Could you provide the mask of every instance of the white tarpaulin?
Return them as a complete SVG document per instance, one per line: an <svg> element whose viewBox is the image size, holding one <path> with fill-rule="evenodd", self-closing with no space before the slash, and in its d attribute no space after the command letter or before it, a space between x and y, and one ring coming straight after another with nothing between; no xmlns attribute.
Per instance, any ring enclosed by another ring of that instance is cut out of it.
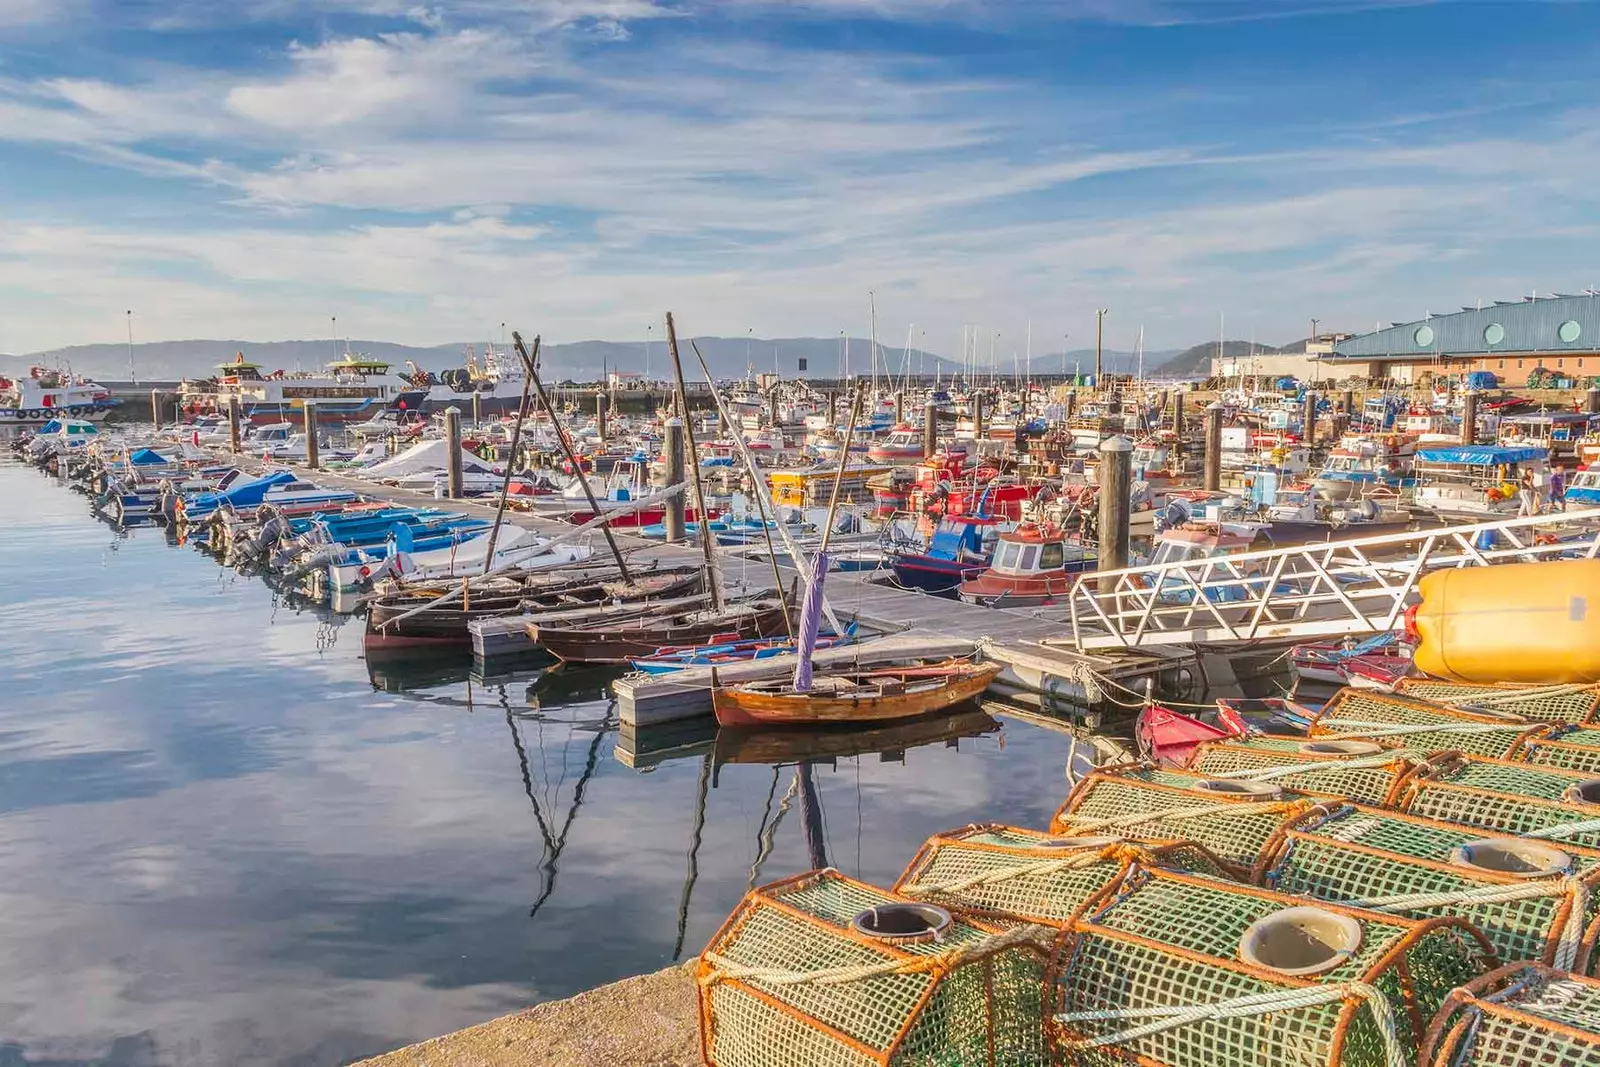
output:
<svg viewBox="0 0 1600 1067"><path fill-rule="evenodd" d="M448 442L443 439L422 441L400 454L360 471L361 476L376 479L390 479L404 477L431 470L443 471L447 468L448 452ZM477 456L463 449L461 453L462 471L493 472L493 467Z"/></svg>

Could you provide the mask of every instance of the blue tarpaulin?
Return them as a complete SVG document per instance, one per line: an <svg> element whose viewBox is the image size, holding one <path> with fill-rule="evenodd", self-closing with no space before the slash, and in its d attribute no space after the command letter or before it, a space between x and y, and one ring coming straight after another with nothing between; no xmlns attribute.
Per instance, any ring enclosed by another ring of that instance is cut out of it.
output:
<svg viewBox="0 0 1600 1067"><path fill-rule="evenodd" d="M1548 450L1538 447L1522 447L1475 445L1458 445L1454 446L1419 449L1416 453L1416 458L1430 462L1466 464L1485 466L1514 463L1546 457Z"/></svg>
<svg viewBox="0 0 1600 1067"><path fill-rule="evenodd" d="M128 460L135 465L163 465L170 462L167 457L149 448L141 448L131 454Z"/></svg>

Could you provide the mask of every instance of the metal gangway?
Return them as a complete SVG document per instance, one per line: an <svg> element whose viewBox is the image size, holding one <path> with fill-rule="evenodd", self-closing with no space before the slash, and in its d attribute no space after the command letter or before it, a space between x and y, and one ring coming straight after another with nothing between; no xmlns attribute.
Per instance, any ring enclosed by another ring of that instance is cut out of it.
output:
<svg viewBox="0 0 1600 1067"><path fill-rule="evenodd" d="M1376 633L1397 628L1407 607L1418 601L1417 582L1429 572L1442 569L1561 559L1594 559L1600 549L1600 509L1583 510L1213 557L1088 574L1076 585L1067 606L1072 636L1058 642L1084 650L1179 644L1228 644Z"/></svg>

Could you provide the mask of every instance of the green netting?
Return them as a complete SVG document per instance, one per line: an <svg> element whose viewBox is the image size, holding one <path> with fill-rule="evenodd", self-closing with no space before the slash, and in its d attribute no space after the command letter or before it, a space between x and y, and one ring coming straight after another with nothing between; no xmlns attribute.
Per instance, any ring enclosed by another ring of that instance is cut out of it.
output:
<svg viewBox="0 0 1600 1067"><path fill-rule="evenodd" d="M1468 994L1440 1021L1444 1042L1434 1061L1445 1067L1600 1067L1600 984L1533 965L1523 965L1473 983Z"/></svg>
<svg viewBox="0 0 1600 1067"><path fill-rule="evenodd" d="M1238 961L1239 940L1252 922L1305 900L1194 877L1148 872L1147 880L1133 879L1134 887L1073 926L1075 941L1050 975L1056 998L1052 1014L1099 1010L1115 1011L1208 1004L1302 984ZM1171 1067L1245 1067L1262 1064L1308 1067L1384 1067L1382 1035L1366 1007L1358 1011L1333 1061L1342 1002L1197 1021L1155 1034L1128 1037L1102 1049L1073 1048L1070 1038L1125 1033L1133 1024L1124 1018L1060 1023L1072 1061L1101 1065L1138 1055ZM1350 960L1310 981L1330 985L1360 980L1375 986L1392 1006L1401 1046L1414 1058L1419 1037L1405 1009L1412 999L1426 1020L1450 989L1478 973L1479 963L1469 942L1453 926L1423 933L1410 921L1350 912L1363 925L1362 943Z"/></svg>
<svg viewBox="0 0 1600 1067"><path fill-rule="evenodd" d="M1553 734L1546 738L1531 738L1524 742L1514 758L1532 764L1558 767L1600 775L1600 729L1586 728L1569 728Z"/></svg>
<svg viewBox="0 0 1600 1067"><path fill-rule="evenodd" d="M1398 753L1387 754L1392 762L1384 766L1320 766L1324 764L1347 764L1364 757L1347 757L1304 754L1299 749L1308 739L1253 738L1248 740L1208 743L1200 748L1190 769L1200 774L1245 777L1249 771L1275 771L1301 764L1318 764L1317 770L1271 775L1271 781L1304 793L1344 798L1366 803L1383 803L1388 799L1399 780L1413 766Z"/></svg>
<svg viewBox="0 0 1600 1067"><path fill-rule="evenodd" d="M1375 854L1340 841L1291 833L1286 851L1268 873L1268 885L1281 892L1307 895L1318 899L1363 906L1380 898L1414 894L1453 894L1488 889L1544 887L1548 895L1516 900L1481 902L1455 901L1408 908L1392 913L1419 919L1451 914L1469 920L1486 935L1502 961L1547 959L1570 919L1566 914L1576 897L1581 897L1587 910L1580 918L1580 931L1600 910L1600 903L1589 892L1575 893L1564 874L1536 881L1476 874L1461 868L1443 869L1427 861L1393 853Z"/></svg>
<svg viewBox="0 0 1600 1067"><path fill-rule="evenodd" d="M700 964L709 1060L720 1067L748 1067L852 1065L873 1062L893 1050L887 1063L934 1065L985 1062L991 1048L1005 1063L1043 1063L1041 1015L1044 957L1036 948L1020 945L985 955L978 951L999 932L956 918L936 941L892 945L860 939L849 932L850 921L860 912L907 899L845 879L832 871L750 893L722 935L708 949ZM815 972L893 964L909 956L938 957L939 966L911 973L887 973L886 967L842 981L810 981L803 977ZM752 989L790 1008L787 1012L750 993ZM964 950L973 954L952 960L947 954Z"/></svg>
<svg viewBox="0 0 1600 1067"><path fill-rule="evenodd" d="M1005 922L1033 922L1061 925L1075 917L1088 901L1126 870L1133 849L1122 847L1071 849L1050 846L1051 835L1017 828L990 826L936 836L925 844L894 886L896 893ZM1156 865L1222 874L1221 870L1203 849L1184 844L1143 852Z"/></svg>
<svg viewBox="0 0 1600 1067"><path fill-rule="evenodd" d="M1439 730L1391 735L1392 739L1419 753L1458 750L1478 755L1503 757L1511 753L1521 739L1536 724L1495 721L1494 717L1461 711L1411 698L1346 687L1335 695L1313 721L1311 732L1318 736L1356 736L1370 733L1381 739L1381 729L1352 724L1386 724L1392 726L1414 726L1439 725Z"/></svg>
<svg viewBox="0 0 1600 1067"><path fill-rule="evenodd" d="M1584 809L1559 801L1518 797L1459 786L1450 782L1415 780L1405 789L1409 798L1404 808L1407 812L1431 818L1479 827L1514 835L1519 835L1545 831L1563 824L1588 823L1595 818L1593 809ZM1595 847L1600 846L1600 828L1570 834L1558 834L1549 838L1553 841Z"/></svg>
<svg viewBox="0 0 1600 1067"><path fill-rule="evenodd" d="M1585 773L1557 768L1546 768L1517 762L1474 759L1438 772L1436 779L1458 785L1527 797L1560 800L1569 788L1590 779Z"/></svg>
<svg viewBox="0 0 1600 1067"><path fill-rule="evenodd" d="M1224 860L1247 869L1255 864L1264 845L1284 822L1309 802L1292 800L1262 804L1256 798L1220 796L1191 788L1202 777L1166 770L1143 770L1123 775L1093 774L1081 782L1051 823L1053 834L1094 834L1102 832L1101 821L1148 813L1152 818L1136 823L1119 823L1114 832L1138 841L1161 842L1191 840L1204 846ZM1244 808L1248 813L1223 812L1189 819L1169 817L1174 813L1220 806Z"/></svg>
<svg viewBox="0 0 1600 1067"><path fill-rule="evenodd" d="M1543 722L1584 723L1592 721L1600 707L1600 687L1590 686L1575 688L1563 686L1502 686L1445 682L1428 679L1404 679L1397 688L1401 693L1424 700L1469 709L1491 708L1497 713L1517 715L1526 719Z"/></svg>

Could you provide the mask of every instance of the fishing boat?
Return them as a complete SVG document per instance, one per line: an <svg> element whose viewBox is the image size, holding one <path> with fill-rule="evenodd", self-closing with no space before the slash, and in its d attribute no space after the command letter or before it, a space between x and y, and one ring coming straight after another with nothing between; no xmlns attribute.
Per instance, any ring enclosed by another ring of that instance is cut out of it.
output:
<svg viewBox="0 0 1600 1067"><path fill-rule="evenodd" d="M1368 494L1378 487L1397 492L1410 487L1414 482L1411 467L1415 443L1398 435L1379 437L1368 435L1347 435L1329 454L1324 464L1312 478L1312 486L1318 496L1329 501L1338 502Z"/></svg>
<svg viewBox="0 0 1600 1067"><path fill-rule="evenodd" d="M469 623L476 619L495 618L512 614L555 611L597 604L638 604L681 596L700 590L704 573L698 566L649 572L624 581L617 572L572 576L553 574L493 576L485 587L471 589L466 600L443 595L456 587L437 584L407 585L384 591L368 603L366 618L366 644L368 648L470 646ZM441 603L418 613L414 610L435 600Z"/></svg>
<svg viewBox="0 0 1600 1067"><path fill-rule="evenodd" d="M1413 525L1415 518L1411 512L1396 506L1398 500L1391 494L1348 497L1342 502L1333 502L1318 496L1311 487L1277 490L1274 503L1267 507L1265 516L1270 525L1270 536L1275 545L1282 547L1332 540L1403 532Z"/></svg>
<svg viewBox="0 0 1600 1067"><path fill-rule="evenodd" d="M842 475L838 475L837 464L819 462L813 466L772 470L766 473L775 501L781 505L801 507L812 506L824 506L828 503L836 476L839 477L841 498L847 500L856 500L867 496L869 480L889 472L891 468L881 463L852 462L846 465Z"/></svg>
<svg viewBox="0 0 1600 1067"><path fill-rule="evenodd" d="M1391 631L1386 631L1359 641L1349 638L1339 642L1309 642L1295 645L1290 649L1289 660L1299 680L1335 685L1345 685L1350 679L1347 666L1352 660L1382 652L1395 645L1399 635Z"/></svg>
<svg viewBox="0 0 1600 1067"><path fill-rule="evenodd" d="M664 646L702 645L715 639L720 641L772 637L787 631L785 603L776 597L758 596L728 602L722 609L706 608L658 613L616 621L604 618L570 626L529 623L527 628L530 638L558 659L570 662L624 664L635 658L646 658Z"/></svg>
<svg viewBox="0 0 1600 1067"><path fill-rule="evenodd" d="M1082 573L1095 568L1096 556L1085 552L1081 542L1053 524L1026 522L1014 529L1000 534L991 566L958 586L958 595L964 602L1006 607L1035 607L1053 603L1071 590Z"/></svg>
<svg viewBox="0 0 1600 1067"><path fill-rule="evenodd" d="M941 518L925 544L891 542L884 549L896 581L903 586L933 593L947 593L956 589L962 582L975 577L989 566L1000 529L999 520L992 516L958 514Z"/></svg>
<svg viewBox="0 0 1600 1067"><path fill-rule="evenodd" d="M261 365L245 359L241 351L233 360L217 365L215 377L204 381L181 380L178 388L181 408L189 417L227 411L231 403L237 400L243 419L254 424L276 423L287 419L298 422L305 404L314 404L318 423L345 423L369 421L387 409L398 409L402 400L410 410L421 408L427 392L390 373L390 363L348 353L328 365L324 374L273 372L263 375Z"/></svg>
<svg viewBox="0 0 1600 1067"><path fill-rule="evenodd" d="M997 663L980 664L954 659L931 663L834 667L811 678L809 687L797 687L794 680L786 678L729 686L713 686L713 708L720 727L796 726L910 719L932 714L980 695L1003 667Z"/></svg>
<svg viewBox="0 0 1600 1067"><path fill-rule="evenodd" d="M1540 446L1455 445L1420 449L1417 453L1415 504L1442 517L1480 521L1517 513L1520 507L1519 490L1523 471L1530 471L1541 485L1548 474L1547 450Z"/></svg>
<svg viewBox="0 0 1600 1067"><path fill-rule="evenodd" d="M893 428L888 435L872 443L867 450L868 459L876 463L898 464L920 460L924 454L924 444L923 433L909 424L901 423Z"/></svg>
<svg viewBox="0 0 1600 1067"><path fill-rule="evenodd" d="M796 651L796 643L789 638L716 641L715 637L707 644L659 648L651 656L635 658L630 661L633 668L652 674L669 674L693 666L716 665L760 660ZM815 649L829 649L854 642L858 626L852 621L843 634L819 634Z"/></svg>

